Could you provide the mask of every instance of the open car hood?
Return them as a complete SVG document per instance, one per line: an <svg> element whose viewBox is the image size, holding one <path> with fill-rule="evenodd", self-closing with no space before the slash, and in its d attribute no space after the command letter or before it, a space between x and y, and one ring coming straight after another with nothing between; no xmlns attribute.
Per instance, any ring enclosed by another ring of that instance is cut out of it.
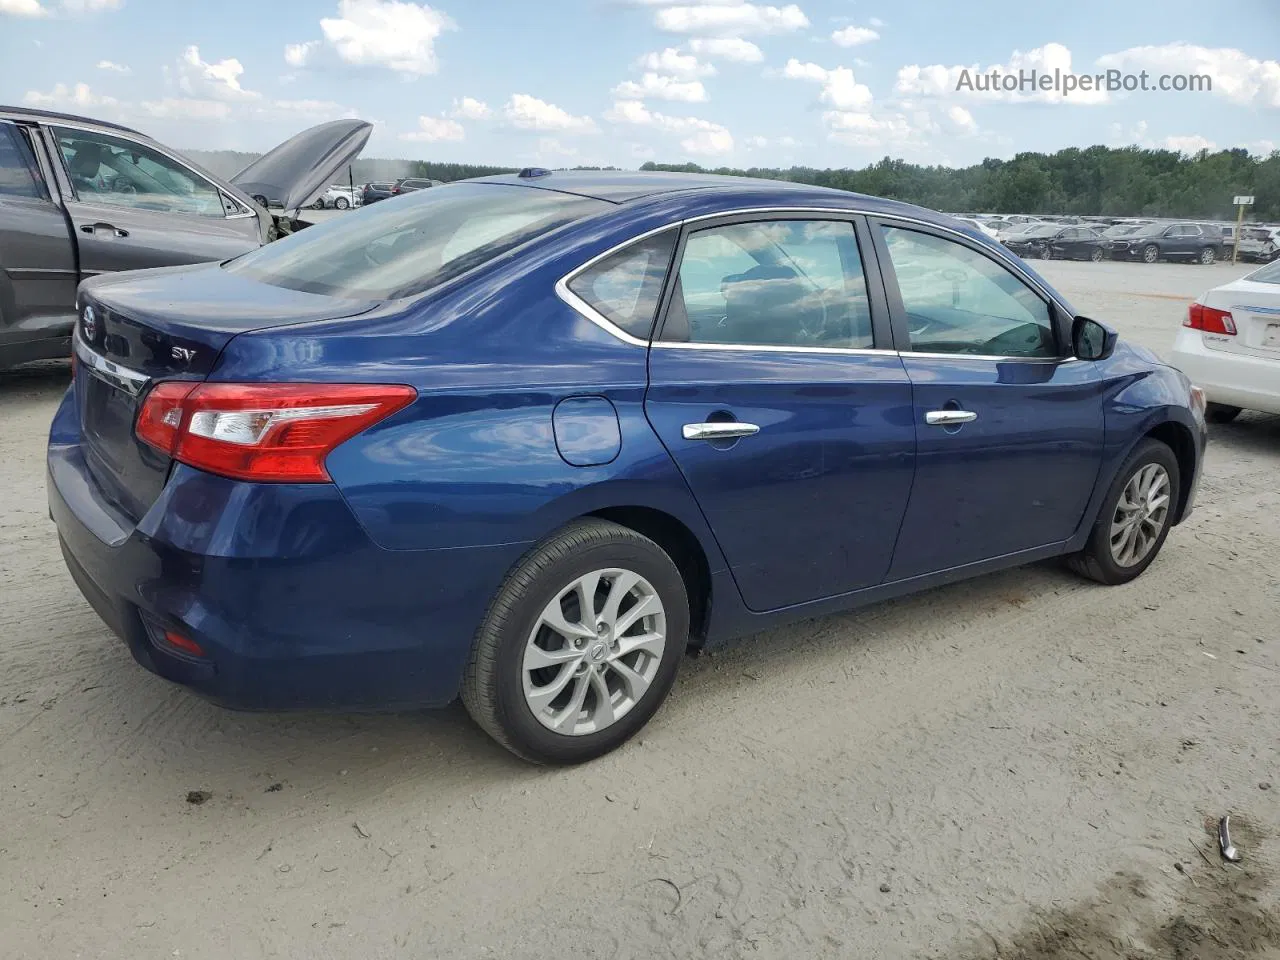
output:
<svg viewBox="0 0 1280 960"><path fill-rule="evenodd" d="M372 131L372 124L364 121L347 119L328 122L304 130L256 160L229 181L260 202L263 197L271 204L279 203L286 211L297 210L309 204L324 191L335 174L355 159L365 145Z"/></svg>

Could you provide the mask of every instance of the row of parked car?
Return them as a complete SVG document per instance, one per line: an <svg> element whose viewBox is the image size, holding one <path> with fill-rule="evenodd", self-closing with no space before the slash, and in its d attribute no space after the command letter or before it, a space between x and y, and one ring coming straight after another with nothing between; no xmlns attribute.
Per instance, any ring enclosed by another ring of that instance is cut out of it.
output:
<svg viewBox="0 0 1280 960"><path fill-rule="evenodd" d="M957 219L999 241L1023 258L1101 260L1107 259L1136 260L1152 263L1162 260L1184 260L1207 264L1231 255L1235 246L1238 259L1264 263L1272 261L1280 251L1280 225L1249 224L1235 237L1235 225L1208 222L1143 219L1057 217L1035 217L1023 215L959 215Z"/></svg>
<svg viewBox="0 0 1280 960"><path fill-rule="evenodd" d="M393 181L369 181L357 187L341 184L330 185L327 190L312 203L312 209L336 209L343 210L371 203L397 195L440 185L442 181L423 178L401 178Z"/></svg>

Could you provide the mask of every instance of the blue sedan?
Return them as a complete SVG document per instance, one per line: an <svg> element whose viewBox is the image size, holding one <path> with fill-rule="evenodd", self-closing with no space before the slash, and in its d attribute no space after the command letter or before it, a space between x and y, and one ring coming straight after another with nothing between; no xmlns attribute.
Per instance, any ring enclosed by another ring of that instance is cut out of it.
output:
<svg viewBox="0 0 1280 960"><path fill-rule="evenodd" d="M476 721L506 747L535 762L578 763L617 747L648 721L668 694L684 654L763 629L1054 556L1104 585L1138 577L1192 507L1205 445L1204 396L1179 372L1075 310L1034 272L985 236L944 216L902 203L794 184L700 176L529 171L424 190L306 230L228 262L93 277L79 289L74 379L51 425L48 494L69 571L86 598L144 667L231 707L418 708L462 699Z"/></svg>

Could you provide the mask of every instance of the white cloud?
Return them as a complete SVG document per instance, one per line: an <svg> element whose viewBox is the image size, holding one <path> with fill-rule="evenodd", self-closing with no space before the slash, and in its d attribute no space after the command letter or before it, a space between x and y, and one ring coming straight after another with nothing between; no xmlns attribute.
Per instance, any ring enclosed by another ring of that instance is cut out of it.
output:
<svg viewBox="0 0 1280 960"><path fill-rule="evenodd" d="M831 139L857 146L874 147L904 144L920 138L923 134L933 132L933 126L928 123L916 127L906 115L899 113L877 115L863 111L827 111L823 116L829 130Z"/></svg>
<svg viewBox="0 0 1280 960"><path fill-rule="evenodd" d="M605 118L614 123L650 127L666 132L683 136L680 145L687 153L702 155L718 155L732 152L734 145L733 137L728 129L719 124L698 118L670 116L649 109L639 100L620 100L605 114Z"/></svg>
<svg viewBox="0 0 1280 960"><path fill-rule="evenodd" d="M881 35L874 29L851 25L834 31L831 35L831 40L841 47L852 47L878 40Z"/></svg>
<svg viewBox="0 0 1280 960"><path fill-rule="evenodd" d="M768 34L792 32L809 26L809 21L798 5L790 4L782 7L761 5L750 3L705 3L669 6L658 9L655 13L654 22L659 29L672 33L735 38L755 34Z"/></svg>
<svg viewBox="0 0 1280 960"><path fill-rule="evenodd" d="M972 133L977 131L977 125L970 111L960 105L952 105L946 111L945 115L948 121L955 131L961 133Z"/></svg>
<svg viewBox="0 0 1280 960"><path fill-rule="evenodd" d="M313 40L302 43L285 45L284 60L290 66L299 68L305 66L313 50L320 45L320 41Z"/></svg>
<svg viewBox="0 0 1280 960"><path fill-rule="evenodd" d="M881 19L876 17L871 17L868 21L871 27L877 28L881 28L885 26L885 22Z"/></svg>
<svg viewBox="0 0 1280 960"><path fill-rule="evenodd" d="M1172 135L1164 138L1162 143L1165 148L1186 154L1193 155L1198 153L1202 150L1217 151L1216 143L1202 136L1196 135Z"/></svg>
<svg viewBox="0 0 1280 960"><path fill-rule="evenodd" d="M465 132L462 125L451 119L420 115L418 119L418 129L414 131L400 134L399 139L409 141L423 141L427 142L446 141L462 141L465 137Z"/></svg>
<svg viewBox="0 0 1280 960"><path fill-rule="evenodd" d="M56 8L42 4L39 0L0 0L0 15L28 18L32 19L52 16L56 13L72 16L120 9L124 0L61 0Z"/></svg>
<svg viewBox="0 0 1280 960"><path fill-rule="evenodd" d="M782 77L820 83L823 87L818 99L838 110L864 110L872 103L873 95L867 86L856 81L853 71L845 66L827 70L816 63L804 62L791 58L782 71Z"/></svg>
<svg viewBox="0 0 1280 960"><path fill-rule="evenodd" d="M589 117L572 115L558 106L546 102L527 94L513 94L504 107L504 116L509 124L518 129L548 132L588 133L597 130L594 121Z"/></svg>
<svg viewBox="0 0 1280 960"><path fill-rule="evenodd" d="M739 37L721 38L717 37L705 38L694 37L688 43L694 53L712 58L744 63L757 63L762 61L764 57L763 51L755 44Z"/></svg>
<svg viewBox="0 0 1280 960"><path fill-rule="evenodd" d="M633 81L625 81L617 86L613 92L615 96L625 99L645 99L649 98L687 102L704 102L709 98L703 85L699 80L681 80L647 71L639 82Z"/></svg>
<svg viewBox="0 0 1280 960"><path fill-rule="evenodd" d="M36 0L0 0L0 14L17 17L32 18L38 18L48 16L51 12L44 7Z"/></svg>
<svg viewBox="0 0 1280 960"><path fill-rule="evenodd" d="M1096 64L1101 68L1136 72L1144 69L1156 75L1148 83L1155 82L1160 74L1208 74L1212 79L1212 93L1238 104L1280 108L1280 61L1255 59L1234 48L1208 48L1182 43L1136 47L1099 57Z"/></svg>
<svg viewBox="0 0 1280 960"><path fill-rule="evenodd" d="M898 70L896 91L905 95L943 98L958 97L990 102L1036 102L1062 104L1100 104L1109 100L1107 91L1075 89L1069 95L1053 90L983 90L958 87L964 79L976 86L983 84L983 78L993 73L1003 76L1020 76L1024 70L1028 77L1033 69L1040 75L1052 76L1056 70L1063 74L1074 74L1071 51L1060 43L1050 43L1025 52L1014 50L1007 64L985 66L907 65Z"/></svg>
<svg viewBox="0 0 1280 960"><path fill-rule="evenodd" d="M774 146L790 149L800 146L800 141L790 136L783 136L776 138L771 138L763 136L753 136L746 138L745 143L749 149L761 149Z"/></svg>
<svg viewBox="0 0 1280 960"><path fill-rule="evenodd" d="M490 108L486 103L470 97L463 97L454 100L452 116L459 119L480 120L488 118L492 112Z"/></svg>
<svg viewBox="0 0 1280 960"><path fill-rule="evenodd" d="M703 76L711 76L717 72L712 64L703 64L693 54L686 54L675 48L666 48L660 52L651 52L640 58L638 64L643 70L684 79L690 79Z"/></svg>
<svg viewBox="0 0 1280 960"><path fill-rule="evenodd" d="M95 95L86 83L77 83L71 86L58 82L49 92L30 90L25 93L23 102L30 106L46 108L73 108L77 109L113 107L119 104L117 100L108 96Z"/></svg>
<svg viewBox="0 0 1280 960"><path fill-rule="evenodd" d="M255 100L260 98L261 94L243 88L239 80L245 69L236 58L228 58L212 63L202 61L197 45L187 46L176 67L178 86L183 92L197 98L205 98L230 102Z"/></svg>
<svg viewBox="0 0 1280 960"><path fill-rule="evenodd" d="M97 63L97 69L123 74L127 74L131 73L131 68L126 65L118 64L108 60L102 60Z"/></svg>
<svg viewBox="0 0 1280 960"><path fill-rule="evenodd" d="M1215 142L1199 135L1170 135L1158 138L1149 135L1149 124L1145 121L1139 121L1126 131L1120 123L1111 123L1110 128L1110 144L1114 146L1137 146L1147 149L1166 149L1189 155L1193 155L1203 150L1216 151L1218 148Z"/></svg>
<svg viewBox="0 0 1280 960"><path fill-rule="evenodd" d="M411 76L434 74L439 69L434 44L445 30L456 29L450 16L427 5L401 0L339 0L336 17L322 18L319 22L324 41L339 60L350 65L380 67ZM286 46L286 62L293 66L300 66L311 59L321 40Z"/></svg>

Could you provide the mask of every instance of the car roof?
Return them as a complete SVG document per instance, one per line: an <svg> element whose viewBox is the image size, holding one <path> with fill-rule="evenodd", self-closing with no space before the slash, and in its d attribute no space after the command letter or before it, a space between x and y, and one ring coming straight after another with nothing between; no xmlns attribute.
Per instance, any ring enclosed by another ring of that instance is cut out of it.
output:
<svg viewBox="0 0 1280 960"><path fill-rule="evenodd" d="M536 176L500 175L473 179L465 182L530 187L581 196L619 204L639 203L669 206L689 215L712 214L725 209L782 206L794 208L807 207L901 215L941 225L954 224L953 218L933 210L898 201L831 188L771 179L699 173L677 173L638 171L539 171Z"/></svg>
<svg viewBox="0 0 1280 960"><path fill-rule="evenodd" d="M121 131L140 136L147 136L132 128L119 124L67 113L4 105L0 103L0 118L19 119L42 121L67 121L101 128Z"/></svg>

